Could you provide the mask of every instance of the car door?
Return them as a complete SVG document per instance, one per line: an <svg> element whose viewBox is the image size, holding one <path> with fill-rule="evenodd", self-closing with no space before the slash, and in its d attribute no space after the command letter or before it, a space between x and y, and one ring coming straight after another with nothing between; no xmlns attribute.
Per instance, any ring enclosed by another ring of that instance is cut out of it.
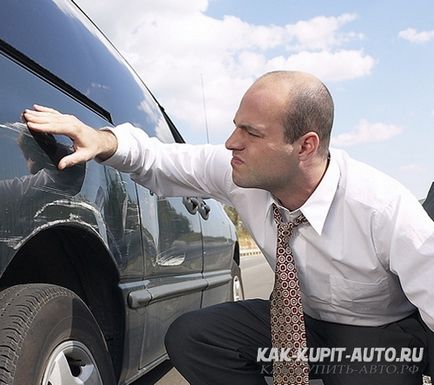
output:
<svg viewBox="0 0 434 385"><path fill-rule="evenodd" d="M198 211L199 206L198 199L190 197L159 197L144 187L137 185L141 213L142 229L142 237L145 257L144 266L144 290L135 296L145 308L146 319L143 332L145 336L141 357L141 367L148 366L165 357L164 336L170 324L181 314L201 307L202 290L206 287L207 283L202 277L203 265L203 249L200 217ZM158 137L165 142L174 142L175 140L167 124L163 121L158 124Z"/></svg>

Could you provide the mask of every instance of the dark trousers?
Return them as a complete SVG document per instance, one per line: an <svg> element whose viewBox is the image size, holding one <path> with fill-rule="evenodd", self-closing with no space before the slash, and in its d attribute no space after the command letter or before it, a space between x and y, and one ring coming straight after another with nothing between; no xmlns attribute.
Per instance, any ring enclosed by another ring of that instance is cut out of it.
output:
<svg viewBox="0 0 434 385"><path fill-rule="evenodd" d="M191 385L266 385L264 376L271 376L272 362L258 362L258 349L271 348L270 321L270 301L256 299L220 304L184 314L172 323L166 336L166 347L172 363ZM307 342L311 353L310 378L321 378L326 385L422 385L422 372L427 372L429 360L428 352L434 345L433 333L426 327L417 312L402 320L378 327L364 327L320 321L305 316ZM346 348L339 358L336 350L334 356L320 360L318 354L332 352L334 348ZM407 355L402 356L402 348L411 348L411 358ZM419 361L421 349L423 347L423 359ZM391 356L395 350L397 357ZM260 358L270 358L263 354Z"/></svg>

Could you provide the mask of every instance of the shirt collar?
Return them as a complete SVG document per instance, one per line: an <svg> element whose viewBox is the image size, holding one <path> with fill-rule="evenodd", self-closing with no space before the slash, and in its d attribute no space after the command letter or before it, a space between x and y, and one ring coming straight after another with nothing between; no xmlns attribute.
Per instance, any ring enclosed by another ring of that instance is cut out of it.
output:
<svg viewBox="0 0 434 385"><path fill-rule="evenodd" d="M340 178L340 170L336 159L331 152L329 165L322 179L317 187L305 203L298 209L292 212L283 207L273 196L270 196L270 210L273 203L277 204L279 207L288 212L290 217L292 218L298 215L300 210L309 222L309 223L318 234L321 235L325 222L337 189Z"/></svg>

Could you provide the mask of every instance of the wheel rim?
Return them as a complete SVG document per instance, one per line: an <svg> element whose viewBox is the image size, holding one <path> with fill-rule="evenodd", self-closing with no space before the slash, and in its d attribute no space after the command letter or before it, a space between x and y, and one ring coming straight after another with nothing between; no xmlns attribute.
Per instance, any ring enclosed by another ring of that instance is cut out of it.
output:
<svg viewBox="0 0 434 385"><path fill-rule="evenodd" d="M233 300L236 301L243 300L243 293L240 280L238 276L234 276L233 279Z"/></svg>
<svg viewBox="0 0 434 385"><path fill-rule="evenodd" d="M66 341L56 347L50 356L47 363L43 378L42 385L103 385L102 380L96 362L88 348L80 342L76 341Z"/></svg>

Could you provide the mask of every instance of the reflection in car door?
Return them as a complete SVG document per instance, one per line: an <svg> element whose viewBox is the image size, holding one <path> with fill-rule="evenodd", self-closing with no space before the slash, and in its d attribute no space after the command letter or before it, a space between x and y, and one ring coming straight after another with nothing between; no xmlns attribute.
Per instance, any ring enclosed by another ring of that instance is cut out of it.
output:
<svg viewBox="0 0 434 385"><path fill-rule="evenodd" d="M232 279L231 270L233 256L235 233L221 205L213 199L203 199L200 204L203 208L199 211L201 215L201 224L204 248L204 261L203 274L204 278L207 282L207 289L203 292L202 306L204 307L213 304L230 300L228 296Z"/></svg>
<svg viewBox="0 0 434 385"><path fill-rule="evenodd" d="M166 331L169 326L178 316L186 311L201 308L201 292L206 284L202 277L203 262L201 229L198 215L190 213L187 209L182 198L171 198L157 197L148 190L138 185L139 199L141 207L143 244L146 246L151 238L155 240L155 250L149 249L145 250L145 286L149 296L146 308L146 321L144 327L145 343L142 350L141 359L141 366L149 365L155 358L160 358L165 355L163 339ZM153 214L158 218L158 229L146 228Z"/></svg>

